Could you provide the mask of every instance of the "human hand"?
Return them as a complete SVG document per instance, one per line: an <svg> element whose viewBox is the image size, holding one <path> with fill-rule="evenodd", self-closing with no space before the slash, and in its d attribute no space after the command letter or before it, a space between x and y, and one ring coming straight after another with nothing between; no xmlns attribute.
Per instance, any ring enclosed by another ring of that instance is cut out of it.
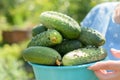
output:
<svg viewBox="0 0 120 80"><path fill-rule="evenodd" d="M112 54L113 55L117 58L120 58L120 50L117 50L113 48L110 49L112 50L110 50Z"/></svg>
<svg viewBox="0 0 120 80"><path fill-rule="evenodd" d="M100 61L102 62L98 62L88 68L88 69L93 70L96 75L97 76L99 80L120 80L120 61ZM106 71L108 70L113 70L111 71Z"/></svg>
<svg viewBox="0 0 120 80"><path fill-rule="evenodd" d="M115 22L115 23L120 24L120 4L118 4L115 9L113 14L113 18Z"/></svg>
<svg viewBox="0 0 120 80"><path fill-rule="evenodd" d="M100 61L102 62L97 62L97 63L89 67L88 69L93 70L98 78L100 79L98 80L120 80L120 61ZM117 50L112 48L111 51L111 52L115 57L120 58L120 50ZM109 71L106 70L113 70L108 72Z"/></svg>

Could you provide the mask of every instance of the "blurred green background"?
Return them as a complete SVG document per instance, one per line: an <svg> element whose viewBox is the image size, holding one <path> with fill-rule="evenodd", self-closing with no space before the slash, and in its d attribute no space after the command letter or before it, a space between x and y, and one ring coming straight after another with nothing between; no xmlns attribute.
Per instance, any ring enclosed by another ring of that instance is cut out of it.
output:
<svg viewBox="0 0 120 80"><path fill-rule="evenodd" d="M90 10L90 9L96 5L104 2L117 1L119 0L0 0L0 79L3 80L34 80L34 75L31 66L24 61L21 55L21 51L25 48L26 48L28 42L31 37L31 30L35 25L40 24L39 20L39 16L41 12L47 11L49 10L61 12L66 14L70 16L75 19L78 23L80 23L86 15Z"/></svg>

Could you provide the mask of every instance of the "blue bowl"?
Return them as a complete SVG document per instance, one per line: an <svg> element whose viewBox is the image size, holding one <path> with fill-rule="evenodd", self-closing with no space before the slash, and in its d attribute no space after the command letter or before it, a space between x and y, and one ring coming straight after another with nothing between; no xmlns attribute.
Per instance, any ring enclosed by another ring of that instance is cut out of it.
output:
<svg viewBox="0 0 120 80"><path fill-rule="evenodd" d="M43 65L35 64L29 62L29 63L33 68L33 69L35 76L36 80L98 80L98 79L94 73L94 72L86 68L90 67L89 66L94 64L96 62L82 65L72 66L47 66Z"/></svg>

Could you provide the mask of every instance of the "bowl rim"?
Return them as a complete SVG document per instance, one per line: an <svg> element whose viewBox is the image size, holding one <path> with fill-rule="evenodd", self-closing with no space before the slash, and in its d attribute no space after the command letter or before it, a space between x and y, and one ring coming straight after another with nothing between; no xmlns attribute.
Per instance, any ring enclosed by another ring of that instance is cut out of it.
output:
<svg viewBox="0 0 120 80"><path fill-rule="evenodd" d="M79 68L86 68L96 63L97 62L101 61L105 61L109 59L107 58L105 58L105 59L93 62L84 64L77 65L67 66L52 66L54 65L47 66L49 65L36 64L31 62L27 62L33 67L37 67L44 68L52 68L57 69L61 68L61 69L65 68L66 69Z"/></svg>
<svg viewBox="0 0 120 80"><path fill-rule="evenodd" d="M34 63L28 62L32 67L36 67L45 68L49 68L60 69L58 68L64 69L62 68L66 69L79 68L88 67L94 64L95 64L95 62L91 63L78 65L68 66L49 66L40 64L36 64Z"/></svg>

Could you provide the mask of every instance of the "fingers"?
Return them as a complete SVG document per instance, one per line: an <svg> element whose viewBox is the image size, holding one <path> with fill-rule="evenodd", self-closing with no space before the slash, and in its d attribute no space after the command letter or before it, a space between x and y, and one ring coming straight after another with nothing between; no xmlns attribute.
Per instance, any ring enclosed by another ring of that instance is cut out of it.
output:
<svg viewBox="0 0 120 80"><path fill-rule="evenodd" d="M120 24L120 6L118 6L114 11L114 15L113 13L114 17L114 21L119 24Z"/></svg>
<svg viewBox="0 0 120 80"><path fill-rule="evenodd" d="M113 72L108 72L105 70L99 70L95 71L96 76L100 79L99 80L117 80L119 73ZM115 79L115 78L116 78L117 79Z"/></svg>
<svg viewBox="0 0 120 80"><path fill-rule="evenodd" d="M120 61L100 61L102 62L98 62L88 68L89 69L94 71L96 75L99 79L100 80L119 80L120 78ZM108 72L108 70L109 70L109 71Z"/></svg>
<svg viewBox="0 0 120 80"><path fill-rule="evenodd" d="M102 62L98 62L88 68L88 69L96 71L97 70L114 70L115 71L120 70L120 61L100 61Z"/></svg>
<svg viewBox="0 0 120 80"><path fill-rule="evenodd" d="M111 48L110 52L111 50L111 52L116 58L120 58L120 50L118 50Z"/></svg>

